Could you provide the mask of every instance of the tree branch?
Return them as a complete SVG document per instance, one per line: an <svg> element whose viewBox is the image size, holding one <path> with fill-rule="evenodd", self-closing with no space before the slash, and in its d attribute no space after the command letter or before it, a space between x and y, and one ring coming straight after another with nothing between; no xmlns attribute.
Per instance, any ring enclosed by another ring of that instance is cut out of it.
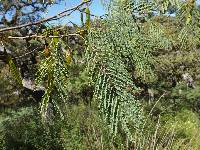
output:
<svg viewBox="0 0 200 150"><path fill-rule="evenodd" d="M37 35L23 36L16 36L18 37L13 36L9 36L8 39L21 39L36 38L61 38L71 36L78 36L84 39L81 35L74 33L72 34L63 35L53 36L49 36Z"/></svg>
<svg viewBox="0 0 200 150"><path fill-rule="evenodd" d="M15 59L20 59L28 55L33 53L39 49L43 48L42 47L38 47L36 48L31 51L19 56L15 57Z"/></svg>
<svg viewBox="0 0 200 150"><path fill-rule="evenodd" d="M8 31L18 29L29 26L30 26L39 24L55 19L53 20L58 19L64 16L68 15L77 10L82 6L87 3L91 2L93 0L89 0L85 1L74 7L66 10L57 14L57 15L46 18L43 19L35 22L25 24L17 26L11 27L0 29L0 33L6 31ZM65 14L70 11L71 11L69 14Z"/></svg>

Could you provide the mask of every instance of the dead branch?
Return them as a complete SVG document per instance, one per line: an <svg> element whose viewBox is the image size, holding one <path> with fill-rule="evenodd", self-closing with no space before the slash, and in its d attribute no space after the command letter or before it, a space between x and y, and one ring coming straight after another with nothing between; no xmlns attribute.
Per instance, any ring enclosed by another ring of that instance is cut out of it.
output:
<svg viewBox="0 0 200 150"><path fill-rule="evenodd" d="M16 36L18 37L14 36L9 36L8 39L21 39L36 38L61 38L71 36L78 36L82 38L83 38L81 35L77 34L73 33L75 34L60 35L56 36L49 36L37 35L23 36Z"/></svg>

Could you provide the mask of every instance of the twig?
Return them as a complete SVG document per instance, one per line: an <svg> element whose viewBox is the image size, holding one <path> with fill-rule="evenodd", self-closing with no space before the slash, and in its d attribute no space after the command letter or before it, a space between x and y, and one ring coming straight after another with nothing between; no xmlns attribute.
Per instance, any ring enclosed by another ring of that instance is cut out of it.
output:
<svg viewBox="0 0 200 150"><path fill-rule="evenodd" d="M84 38L80 35L75 33L71 34L63 35L53 36L49 36L37 35L23 36L16 36L18 37L13 36L9 36L8 39L21 39L36 38L61 38L71 36L78 36L82 38Z"/></svg>
<svg viewBox="0 0 200 150"><path fill-rule="evenodd" d="M161 99L161 98L165 96L165 94L164 92L156 102L149 113L149 116L151 116L151 115L153 111L153 110L157 104Z"/></svg>
<svg viewBox="0 0 200 150"><path fill-rule="evenodd" d="M148 115L150 117L152 114L152 112L157 104L161 99L161 98L165 96L166 93L163 93L160 97L156 102L150 111ZM147 120L146 120L143 125L142 128L142 132L147 122Z"/></svg>
<svg viewBox="0 0 200 150"><path fill-rule="evenodd" d="M19 59L28 55L36 51L41 48L43 47L38 47L34 49L33 50L22 55L17 57L15 57L15 59Z"/></svg>
<svg viewBox="0 0 200 150"><path fill-rule="evenodd" d="M43 36L33 35L31 36L17 37L13 37L11 36L7 38L11 39L19 39L34 38L48 38L46 36ZM69 34L67 35L52 36L48 36L49 39L50 38L61 38L71 36L78 36L85 40L84 37L80 36L82 35L76 34ZM15 59L19 59L28 55L38 50L39 49L43 48L42 47L38 47L36 48L31 51L17 57L15 57Z"/></svg>
<svg viewBox="0 0 200 150"><path fill-rule="evenodd" d="M69 15L69 14L66 14L67 12L72 11L70 14L73 12L73 11L77 10L82 6L87 3L91 2L91 0L86 0L88 1L84 1L78 5L74 7L61 12L56 15L46 18L43 19L38 21L25 24L17 26L11 27L0 29L0 32L8 31L18 29L29 26L40 24L51 20L58 19L64 16Z"/></svg>
<svg viewBox="0 0 200 150"><path fill-rule="evenodd" d="M156 138L157 138L158 130L160 126L160 114L158 118L158 121L156 126L156 130L155 130L154 136L153 136L153 140L150 146L150 149L151 149L151 146L153 146L153 148L152 148L154 150L156 145ZM153 145L152 145L153 144ZM157 149L157 148L156 149Z"/></svg>
<svg viewBox="0 0 200 150"><path fill-rule="evenodd" d="M93 17L100 18L101 20L104 15L99 16L89 13L86 12L82 10L79 10L81 13L88 14Z"/></svg>

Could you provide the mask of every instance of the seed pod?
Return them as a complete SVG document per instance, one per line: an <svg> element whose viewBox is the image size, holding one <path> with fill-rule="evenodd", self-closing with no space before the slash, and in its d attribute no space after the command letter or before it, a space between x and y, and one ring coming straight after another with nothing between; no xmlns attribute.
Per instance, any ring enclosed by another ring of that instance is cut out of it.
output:
<svg viewBox="0 0 200 150"><path fill-rule="evenodd" d="M89 29L90 25L90 11L88 6L85 10L86 14L86 28Z"/></svg>
<svg viewBox="0 0 200 150"><path fill-rule="evenodd" d="M70 55L70 50L67 50L66 53L66 61L67 65L70 65L72 60L71 53Z"/></svg>
<svg viewBox="0 0 200 150"><path fill-rule="evenodd" d="M81 22L82 26L84 26L83 13L81 11Z"/></svg>
<svg viewBox="0 0 200 150"><path fill-rule="evenodd" d="M46 46L45 45L44 53L46 58L50 56L50 52L48 47Z"/></svg>

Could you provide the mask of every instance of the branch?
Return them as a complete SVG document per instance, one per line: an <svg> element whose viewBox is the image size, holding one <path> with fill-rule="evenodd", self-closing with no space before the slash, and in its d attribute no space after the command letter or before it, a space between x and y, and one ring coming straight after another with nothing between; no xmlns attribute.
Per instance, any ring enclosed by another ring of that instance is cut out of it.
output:
<svg viewBox="0 0 200 150"><path fill-rule="evenodd" d="M19 37L21 36L16 37L12 36L9 36L8 39L22 39L35 38L61 38L71 36L76 36L83 37L81 35L77 34L73 33L75 34L60 35L56 36L48 36L38 35L34 35Z"/></svg>
<svg viewBox="0 0 200 150"><path fill-rule="evenodd" d="M47 36L49 37L43 36L33 35L29 36L19 37L14 37L10 36L7 38L12 39L20 39L35 38L61 38L71 36L78 36L82 38L84 40L85 40L84 37L83 37L80 35L75 33L73 34L64 35L54 36ZM24 54L20 56L15 57L15 59L19 59L28 55L31 54L39 49L43 48L42 47L38 47L36 48L31 51Z"/></svg>
<svg viewBox="0 0 200 150"><path fill-rule="evenodd" d="M19 59L24 57L28 55L33 53L39 49L43 48L42 47L38 47L36 48L31 51L17 57L15 57L15 59Z"/></svg>
<svg viewBox="0 0 200 150"><path fill-rule="evenodd" d="M82 10L80 10L78 11L85 14L89 14L91 16L102 19L102 16L98 16L94 14L88 13Z"/></svg>
<svg viewBox="0 0 200 150"><path fill-rule="evenodd" d="M87 3L91 2L91 0L86 0L88 1L85 1L74 7L66 10L57 14L57 15L46 18L43 19L35 22L25 24L17 26L11 27L0 29L0 32L8 31L18 29L29 26L40 24L54 19L58 19L64 16L69 15L69 14L66 14L67 12L72 11L70 14L73 12L77 10L82 6Z"/></svg>

